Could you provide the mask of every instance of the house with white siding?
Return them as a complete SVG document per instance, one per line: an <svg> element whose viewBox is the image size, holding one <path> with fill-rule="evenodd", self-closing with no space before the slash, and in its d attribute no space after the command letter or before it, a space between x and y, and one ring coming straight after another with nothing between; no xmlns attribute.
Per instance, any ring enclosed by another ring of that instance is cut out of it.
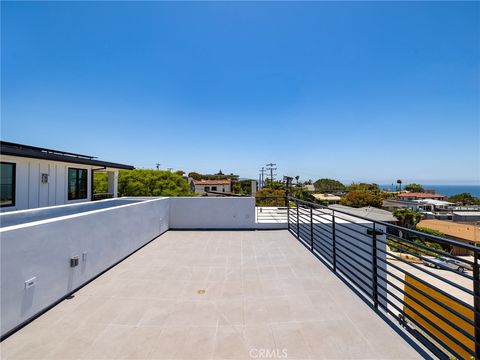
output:
<svg viewBox="0 0 480 360"><path fill-rule="evenodd" d="M90 201L94 199L93 190L93 176L95 172L108 172L108 193L104 197L117 197L118 179L118 173L119 169L133 170L134 166L98 160L96 157L91 156L3 141L0 141L0 212L8 211L21 210Z"/></svg>

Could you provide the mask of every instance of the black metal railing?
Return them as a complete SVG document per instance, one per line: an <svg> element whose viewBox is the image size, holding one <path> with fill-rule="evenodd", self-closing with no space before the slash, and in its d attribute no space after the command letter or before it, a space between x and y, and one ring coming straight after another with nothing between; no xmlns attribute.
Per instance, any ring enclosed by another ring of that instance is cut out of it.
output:
<svg viewBox="0 0 480 360"><path fill-rule="evenodd" d="M470 244L441 237L387 223L376 221L294 198L287 198L287 218L289 231L320 260L352 287L377 311L393 316L408 331L440 358L480 359L480 313L479 248ZM451 255L459 252L466 256Z"/></svg>

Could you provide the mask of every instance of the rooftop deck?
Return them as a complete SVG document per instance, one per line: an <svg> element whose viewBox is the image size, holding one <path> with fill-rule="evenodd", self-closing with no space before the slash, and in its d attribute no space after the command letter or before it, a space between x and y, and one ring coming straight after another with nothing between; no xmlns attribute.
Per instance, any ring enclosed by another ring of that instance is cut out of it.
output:
<svg viewBox="0 0 480 360"><path fill-rule="evenodd" d="M261 358L266 351L276 352L276 358L305 359L415 359L421 357L414 349L328 269L311 254L286 230L270 231L168 231L98 278L75 293L73 298L65 300L8 338L1 345L1 359L244 359Z"/></svg>

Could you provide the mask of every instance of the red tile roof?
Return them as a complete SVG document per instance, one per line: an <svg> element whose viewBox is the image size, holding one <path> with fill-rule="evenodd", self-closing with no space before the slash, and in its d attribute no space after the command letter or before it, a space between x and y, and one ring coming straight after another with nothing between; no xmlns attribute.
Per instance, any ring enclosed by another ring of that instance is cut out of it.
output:
<svg viewBox="0 0 480 360"><path fill-rule="evenodd" d="M229 180L193 180L194 185L229 185L231 181Z"/></svg>
<svg viewBox="0 0 480 360"><path fill-rule="evenodd" d="M445 195L430 193L402 193L397 195L399 196L397 197L414 198L422 198L426 199L443 198L445 197Z"/></svg>

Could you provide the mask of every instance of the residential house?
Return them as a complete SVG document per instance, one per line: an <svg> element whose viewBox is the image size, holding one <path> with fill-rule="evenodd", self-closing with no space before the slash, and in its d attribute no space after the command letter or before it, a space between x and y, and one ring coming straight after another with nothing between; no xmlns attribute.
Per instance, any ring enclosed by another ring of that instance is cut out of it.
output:
<svg viewBox="0 0 480 360"><path fill-rule="evenodd" d="M200 195L207 196L219 196L224 195L231 194L231 179L208 179L196 180L190 179L189 184L190 182L191 189L196 193Z"/></svg>
<svg viewBox="0 0 480 360"><path fill-rule="evenodd" d="M90 201L94 199L93 192L93 172L108 172L108 197L116 197L118 185L118 170L123 169L132 170L134 166L98 160L97 157L15 143L0 141L1 171L0 212L20 210Z"/></svg>
<svg viewBox="0 0 480 360"><path fill-rule="evenodd" d="M408 201L417 200L435 199L436 200L443 200L447 197L444 195L432 193L420 192L414 193L416 192L412 192L410 193L399 193L397 197L398 200Z"/></svg>
<svg viewBox="0 0 480 360"><path fill-rule="evenodd" d="M449 237L459 241L464 242L476 246L480 246L480 226L472 224L455 223L455 222L432 219L426 219L428 220L423 220L418 223L416 227L424 228L432 230L440 231ZM453 255L468 255L469 252L459 247L453 247L452 252Z"/></svg>

